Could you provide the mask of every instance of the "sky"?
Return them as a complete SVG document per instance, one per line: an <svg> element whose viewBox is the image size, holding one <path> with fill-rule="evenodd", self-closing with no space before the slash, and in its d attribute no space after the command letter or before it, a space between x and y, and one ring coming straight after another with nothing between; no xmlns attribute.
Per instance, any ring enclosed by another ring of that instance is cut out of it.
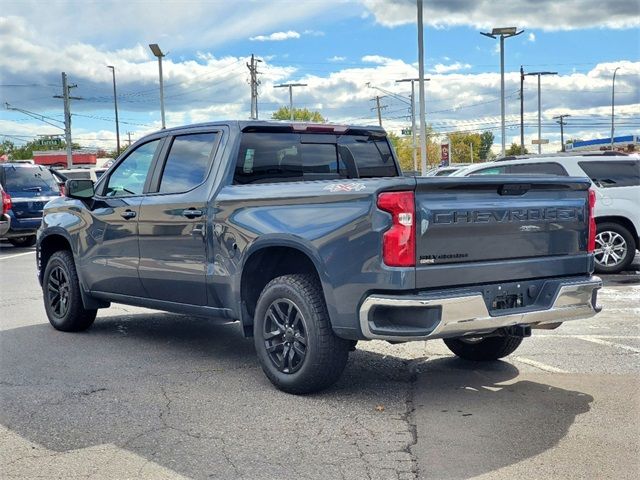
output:
<svg viewBox="0 0 640 480"><path fill-rule="evenodd" d="M411 124L407 98L411 85L395 81L418 76L416 2L411 0L279 0L265 1L145 0L23 1L4 0L0 15L0 139L22 144L41 135L62 133L63 110L60 72L66 71L75 97L71 104L73 141L89 148L115 149L115 131L112 74L106 65L113 65L116 72L121 141L134 140L161 127L157 61L147 45L157 42L166 54L163 63L167 127L224 119L247 119L250 113L249 73L246 63L252 53L259 57L259 115L266 120L279 106L288 105L288 90L273 86L290 81L308 84L294 90L294 106L317 110L331 122L346 124L377 124L374 96L381 96L383 127L397 133ZM499 41L478 34L494 27L517 26L524 33L505 40L506 143L519 142L520 100L520 65L525 72L554 71L541 80L542 137L551 141L542 151L558 151L560 132L554 116L568 114L565 138L588 139L610 136L612 73L618 67L615 85L616 135L640 133L640 1L632 0L424 0L424 24L427 121L441 140L451 131L494 132L494 151L500 144L500 68ZM537 133L537 79L529 75L524 86L525 140L529 149ZM19 111L6 109L6 105L43 116L38 119Z"/></svg>

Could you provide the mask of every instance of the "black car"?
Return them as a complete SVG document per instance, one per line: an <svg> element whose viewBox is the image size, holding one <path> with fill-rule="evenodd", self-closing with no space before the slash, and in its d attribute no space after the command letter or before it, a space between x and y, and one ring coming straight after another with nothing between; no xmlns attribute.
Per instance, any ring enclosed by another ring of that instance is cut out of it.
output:
<svg viewBox="0 0 640 480"><path fill-rule="evenodd" d="M60 190L56 181L51 173L46 167L25 163L5 163L0 165L0 184L3 190L2 199L3 204L2 213L3 218L9 225L5 232L0 231L0 238L5 238L15 246L22 247L34 245L36 240L36 232L41 223L44 205L50 200L60 196Z"/></svg>

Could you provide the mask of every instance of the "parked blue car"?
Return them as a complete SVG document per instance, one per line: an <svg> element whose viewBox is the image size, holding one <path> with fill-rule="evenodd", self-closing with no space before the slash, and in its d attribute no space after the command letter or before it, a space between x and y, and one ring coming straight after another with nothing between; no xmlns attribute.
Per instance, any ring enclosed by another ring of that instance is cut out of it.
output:
<svg viewBox="0 0 640 480"><path fill-rule="evenodd" d="M25 247L34 245L36 240L36 231L40 226L42 219L44 205L50 200L60 196L60 190L54 177L46 167L25 163L5 163L0 165L0 184L2 188L2 216L8 226L5 232L1 232L0 238L6 239L13 245L19 247Z"/></svg>

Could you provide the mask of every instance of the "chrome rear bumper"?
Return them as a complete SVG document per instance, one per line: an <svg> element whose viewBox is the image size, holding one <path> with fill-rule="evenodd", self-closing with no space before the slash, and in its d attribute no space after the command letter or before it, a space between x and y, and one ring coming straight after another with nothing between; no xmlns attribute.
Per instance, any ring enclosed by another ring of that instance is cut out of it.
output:
<svg viewBox="0 0 640 480"><path fill-rule="evenodd" d="M428 297L419 295L399 296L372 295L366 298L359 311L360 327L365 338L399 341L423 340L489 333L498 329L518 325L528 325L533 326L552 323L556 323L592 317L602 309L596 305L596 291L602 287L602 280L594 275L587 280L571 281L561 284L550 308L534 310L524 309L520 312L508 313L501 315L490 315L483 296L479 293L456 296ZM430 332L426 334L399 335L375 333L376 327L371 314L375 309L380 307L387 309L400 308L411 308L422 309L426 314L429 310L437 312L437 318Z"/></svg>

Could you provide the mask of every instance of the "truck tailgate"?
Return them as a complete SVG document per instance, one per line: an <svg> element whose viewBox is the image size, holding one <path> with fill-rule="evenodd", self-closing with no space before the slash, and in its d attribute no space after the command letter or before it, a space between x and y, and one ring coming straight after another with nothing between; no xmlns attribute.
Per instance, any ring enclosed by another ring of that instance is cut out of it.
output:
<svg viewBox="0 0 640 480"><path fill-rule="evenodd" d="M427 273L448 272L455 276L454 284L476 283L554 275L553 263L566 262L557 272L567 272L567 259L579 260L573 268L578 273L586 273L588 266L586 251L588 236L588 193L589 183L586 179L538 177L498 177L469 178L416 179L416 288L430 287L432 276ZM540 267L546 264L551 268L540 271Z"/></svg>

